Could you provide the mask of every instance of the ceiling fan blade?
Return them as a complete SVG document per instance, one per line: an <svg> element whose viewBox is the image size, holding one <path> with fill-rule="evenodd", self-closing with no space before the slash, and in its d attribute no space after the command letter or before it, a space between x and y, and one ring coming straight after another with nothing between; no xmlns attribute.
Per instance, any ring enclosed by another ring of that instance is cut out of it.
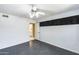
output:
<svg viewBox="0 0 79 59"><path fill-rule="evenodd" d="M34 14L30 13L29 14L30 18L33 18L34 16Z"/></svg>
<svg viewBox="0 0 79 59"><path fill-rule="evenodd" d="M45 13L43 12L36 12L41 15L45 15Z"/></svg>
<svg viewBox="0 0 79 59"><path fill-rule="evenodd" d="M37 18L41 16L41 15L45 15L45 13L43 12L36 12L36 14L35 14Z"/></svg>

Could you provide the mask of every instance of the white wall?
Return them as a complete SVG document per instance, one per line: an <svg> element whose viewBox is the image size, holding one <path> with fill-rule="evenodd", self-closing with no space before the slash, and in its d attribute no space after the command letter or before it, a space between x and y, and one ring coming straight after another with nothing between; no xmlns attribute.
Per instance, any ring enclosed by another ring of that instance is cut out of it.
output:
<svg viewBox="0 0 79 59"><path fill-rule="evenodd" d="M48 43L62 48L65 49L78 53L79 53L79 24L74 24L76 25L66 25L56 26L52 26L40 27L40 32L39 36L41 37L38 39L44 42L47 42ZM47 18L46 20L50 20L60 18L66 17L74 15L79 15L79 11L77 10L75 11L73 11L60 14ZM45 21L45 19L43 20L44 21ZM41 21L42 21L42 20L41 20Z"/></svg>
<svg viewBox="0 0 79 59"><path fill-rule="evenodd" d="M12 46L23 43L29 41L29 36L28 27L30 22L33 22L33 20L28 19L15 16L9 15L8 14L9 17L8 18L2 17L3 13L0 13L0 49Z"/></svg>

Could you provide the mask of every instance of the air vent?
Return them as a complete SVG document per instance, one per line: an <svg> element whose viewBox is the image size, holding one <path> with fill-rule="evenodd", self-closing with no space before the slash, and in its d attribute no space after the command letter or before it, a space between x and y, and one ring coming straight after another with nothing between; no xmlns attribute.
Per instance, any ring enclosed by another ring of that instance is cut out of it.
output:
<svg viewBox="0 0 79 59"><path fill-rule="evenodd" d="M4 17L8 18L8 15L2 15L2 17Z"/></svg>

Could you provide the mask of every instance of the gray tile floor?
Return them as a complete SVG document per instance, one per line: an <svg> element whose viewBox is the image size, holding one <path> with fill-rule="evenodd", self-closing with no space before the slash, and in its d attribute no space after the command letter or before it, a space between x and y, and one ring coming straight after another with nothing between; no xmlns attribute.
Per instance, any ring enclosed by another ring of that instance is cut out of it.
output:
<svg viewBox="0 0 79 59"><path fill-rule="evenodd" d="M31 49L28 45L28 41L27 43L25 43L18 45L7 48L3 49L0 50L0 55L78 55L78 54L65 50L54 46L40 41L35 40L37 41L34 41L33 46Z"/></svg>

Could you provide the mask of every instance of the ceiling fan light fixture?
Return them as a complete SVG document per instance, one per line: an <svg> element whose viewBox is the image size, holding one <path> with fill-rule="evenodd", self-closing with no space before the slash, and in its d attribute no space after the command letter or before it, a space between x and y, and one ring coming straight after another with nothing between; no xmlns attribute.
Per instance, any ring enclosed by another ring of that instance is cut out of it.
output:
<svg viewBox="0 0 79 59"><path fill-rule="evenodd" d="M37 11L37 7L34 6L32 9L34 10L32 11Z"/></svg>
<svg viewBox="0 0 79 59"><path fill-rule="evenodd" d="M36 6L32 5L32 7L29 13L30 18L36 17L37 18L42 15L46 15L45 14L44 12L40 12Z"/></svg>

